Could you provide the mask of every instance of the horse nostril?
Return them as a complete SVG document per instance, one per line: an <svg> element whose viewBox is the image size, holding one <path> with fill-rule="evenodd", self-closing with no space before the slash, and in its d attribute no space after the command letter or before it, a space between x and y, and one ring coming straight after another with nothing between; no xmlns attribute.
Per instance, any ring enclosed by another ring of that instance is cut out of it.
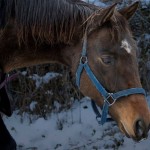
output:
<svg viewBox="0 0 150 150"><path fill-rule="evenodd" d="M137 120L137 122L135 124L135 133L137 140L140 140L147 137L147 131L146 126L143 120Z"/></svg>

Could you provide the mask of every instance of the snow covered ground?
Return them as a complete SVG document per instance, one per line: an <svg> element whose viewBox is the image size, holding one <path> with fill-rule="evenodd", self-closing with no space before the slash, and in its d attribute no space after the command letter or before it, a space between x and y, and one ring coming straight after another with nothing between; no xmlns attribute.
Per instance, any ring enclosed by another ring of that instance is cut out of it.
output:
<svg viewBox="0 0 150 150"><path fill-rule="evenodd" d="M17 142L18 150L77 150L102 150L106 149L113 150L111 149L126 150L150 150L150 132L148 139L141 142L137 143L127 138L121 133L119 131L118 127L113 123L107 123L103 126L99 126L95 119L95 115L91 107L89 98L83 98L80 102L76 101L70 109L59 113L58 112L54 112L45 120L41 118L36 119L36 116L32 116L25 113L22 117L17 114L18 110L13 113L12 117L8 118L5 116L3 117L6 125L12 135ZM36 85L37 89L43 80L39 77L35 76L32 79L38 81ZM105 4L95 0L95 5L100 5L105 7ZM30 109L33 110L36 103L35 101L30 105ZM145 0L146 4L150 2L150 0ZM150 107L150 96L148 98ZM55 105L59 108L59 103ZM90 0L88 1L93 2L94 0Z"/></svg>
<svg viewBox="0 0 150 150"><path fill-rule="evenodd" d="M115 123L107 123L103 126L99 126L95 119L95 115L91 107L89 98L83 98L80 102L76 101L70 109L59 113L53 112L45 121L43 118L35 119L34 120L35 116L30 116L24 113L23 119L18 115L16 110L11 118L4 117L4 120L10 132L14 138L17 142L18 146L18 150L76 150L102 150L106 149L113 150L111 149L128 150L149 150L150 144L150 132L148 139L141 142L137 143L127 138L121 133L120 133L118 128ZM148 98L150 102L150 95ZM59 104L56 105L59 107ZM31 120L32 117L32 122Z"/></svg>

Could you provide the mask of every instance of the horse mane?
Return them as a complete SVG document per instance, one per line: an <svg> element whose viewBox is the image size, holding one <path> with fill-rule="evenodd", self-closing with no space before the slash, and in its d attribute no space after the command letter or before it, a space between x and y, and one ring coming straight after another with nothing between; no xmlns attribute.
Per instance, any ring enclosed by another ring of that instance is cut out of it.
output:
<svg viewBox="0 0 150 150"><path fill-rule="evenodd" d="M79 0L0 0L0 27L2 31L10 23L13 19L17 30L17 36L19 40L25 41L31 35L33 39L41 41L45 41L51 44L56 43L62 43L69 44L72 40L74 35L78 35L81 39L85 31L86 27L89 22L88 19L93 17L93 12L100 11L101 8L84 2ZM109 31L113 34L112 31L117 31L117 36L121 30L125 28L126 24L121 17L115 17L118 15L114 15L110 21L111 26L113 30ZM90 23L92 22L90 19ZM94 31L94 26L93 29Z"/></svg>

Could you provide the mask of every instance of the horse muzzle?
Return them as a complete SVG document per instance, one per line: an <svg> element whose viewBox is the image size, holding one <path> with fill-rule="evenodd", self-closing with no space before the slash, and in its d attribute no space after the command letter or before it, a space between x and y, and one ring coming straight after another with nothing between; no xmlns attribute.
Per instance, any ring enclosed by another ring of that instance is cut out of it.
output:
<svg viewBox="0 0 150 150"><path fill-rule="evenodd" d="M124 123L123 125L122 121L119 125L120 129L128 138L131 138L135 141L139 141L137 142L144 140L145 138L146 140L148 136L148 132L150 128L150 123L149 125L145 125L147 124L142 120L144 119L137 119L134 124L133 127L133 134L130 133L130 132L125 125Z"/></svg>

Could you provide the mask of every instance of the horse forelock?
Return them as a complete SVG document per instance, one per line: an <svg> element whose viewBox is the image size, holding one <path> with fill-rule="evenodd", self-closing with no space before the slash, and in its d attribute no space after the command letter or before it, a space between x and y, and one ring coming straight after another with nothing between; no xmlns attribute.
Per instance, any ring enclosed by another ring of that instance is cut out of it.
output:
<svg viewBox="0 0 150 150"><path fill-rule="evenodd" d="M121 40L123 39L121 38L125 38L123 36L128 33L129 36L132 36L127 20L125 20L125 18L116 11L110 20L110 33L113 41L117 42Z"/></svg>
<svg viewBox="0 0 150 150"><path fill-rule="evenodd" d="M116 9L113 15L109 20L102 24L101 22L102 11L105 8L101 8L97 10L88 17L84 23L87 23L88 33L89 34L94 31L94 30L99 29L107 28L107 30L111 36L111 40L115 42L117 42L122 39L122 36L126 33L128 32L130 36L132 36L129 28L128 23L124 17L118 13L118 12ZM94 19L98 16L99 19Z"/></svg>

